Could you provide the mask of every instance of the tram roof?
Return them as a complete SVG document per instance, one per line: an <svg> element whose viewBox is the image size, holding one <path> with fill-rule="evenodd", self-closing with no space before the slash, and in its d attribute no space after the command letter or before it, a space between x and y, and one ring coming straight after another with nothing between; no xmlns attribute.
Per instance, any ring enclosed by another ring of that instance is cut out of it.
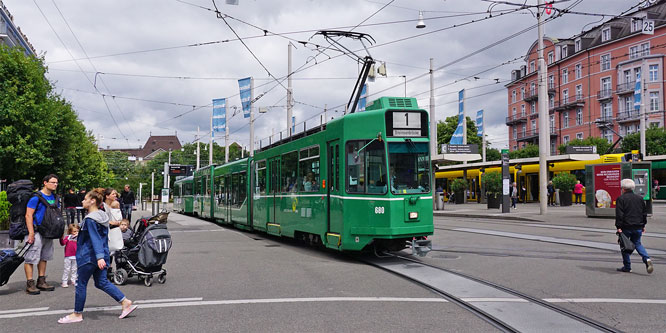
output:
<svg viewBox="0 0 666 333"><path fill-rule="evenodd" d="M601 156L593 154L566 154L562 155L549 156L546 162L562 162L571 161L594 160L602 158L606 158L610 155L603 155ZM459 164L443 166L438 166L438 171L446 171L468 169L474 169L482 167L488 167L501 166L501 160L496 161L482 162L463 164ZM529 164L539 163L539 157L530 157L532 158L510 159L510 165ZM444 161L442 153L434 156L434 163ZM612 156L616 155L620 156L621 154L609 154Z"/></svg>

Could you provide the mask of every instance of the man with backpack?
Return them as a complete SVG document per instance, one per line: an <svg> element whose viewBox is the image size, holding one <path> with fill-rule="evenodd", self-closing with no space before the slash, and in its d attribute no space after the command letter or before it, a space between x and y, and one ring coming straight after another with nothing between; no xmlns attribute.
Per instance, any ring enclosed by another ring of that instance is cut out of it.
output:
<svg viewBox="0 0 666 333"><path fill-rule="evenodd" d="M25 256L25 263L24 267L27 280L26 293L33 295L39 294L40 290L47 291L53 291L55 287L46 283L46 270L47 262L53 258L53 239L47 238L40 234L39 228L45 217L48 208L38 196L41 196L50 205L57 204L55 192L58 184L58 177L52 173L43 178L43 188L28 201L26 208L26 226L29 234L25 236L24 242L33 244ZM38 279L36 283L33 277L33 269L35 264L37 264L38 270Z"/></svg>

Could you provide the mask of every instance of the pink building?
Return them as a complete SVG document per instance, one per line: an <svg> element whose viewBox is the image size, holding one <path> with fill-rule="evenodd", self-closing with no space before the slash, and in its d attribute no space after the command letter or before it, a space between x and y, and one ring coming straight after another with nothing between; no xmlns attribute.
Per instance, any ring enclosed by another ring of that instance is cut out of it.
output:
<svg viewBox="0 0 666 333"><path fill-rule="evenodd" d="M618 139L613 130L623 136L639 130L639 113L634 107L634 92L637 78L640 77L644 107L647 115L646 126L664 127L666 121L664 107L664 59L666 52L666 0L652 6L640 9L623 17L615 18L578 35L566 39L544 38L544 55L548 70L547 79L551 154L557 154L556 147L578 138L603 137L612 142ZM509 149L516 150L527 144L538 144L538 125L537 40L530 47L525 58L526 64L519 69L512 71L512 81L506 85L508 96L508 115L506 119L509 135ZM642 34L643 24L654 22L654 34Z"/></svg>

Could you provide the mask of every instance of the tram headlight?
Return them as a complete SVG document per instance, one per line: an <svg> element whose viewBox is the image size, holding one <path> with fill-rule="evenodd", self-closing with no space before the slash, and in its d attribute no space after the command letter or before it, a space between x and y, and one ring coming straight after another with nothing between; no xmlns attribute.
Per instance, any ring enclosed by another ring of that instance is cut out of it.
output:
<svg viewBox="0 0 666 333"><path fill-rule="evenodd" d="M409 219L417 219L418 217L418 212L409 212Z"/></svg>

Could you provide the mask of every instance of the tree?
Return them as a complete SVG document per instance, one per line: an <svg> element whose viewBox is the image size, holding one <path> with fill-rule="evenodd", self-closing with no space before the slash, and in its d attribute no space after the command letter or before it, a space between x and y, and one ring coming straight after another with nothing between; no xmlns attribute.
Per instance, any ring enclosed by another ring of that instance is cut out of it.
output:
<svg viewBox="0 0 666 333"><path fill-rule="evenodd" d="M534 157L538 157L539 155L539 149L538 145L530 144L527 145L521 149L515 150L510 152L509 155L510 159L527 158Z"/></svg>
<svg viewBox="0 0 666 333"><path fill-rule="evenodd" d="M647 155L666 155L666 133L663 128L650 127L646 129L646 145ZM625 136L621 144L622 152L629 152L640 149L640 133L636 132Z"/></svg>
<svg viewBox="0 0 666 333"><path fill-rule="evenodd" d="M501 159L501 154L499 150L494 148L487 148L486 151L486 161L496 161Z"/></svg>
<svg viewBox="0 0 666 333"><path fill-rule="evenodd" d="M560 154L566 154L566 146L597 146L597 153L601 154L605 154L608 149L610 148L611 144L605 138L597 137L589 137L584 139L575 139L569 142L565 145L560 145L558 148Z"/></svg>
<svg viewBox="0 0 666 333"><path fill-rule="evenodd" d="M458 116L451 116L446 118L444 122L440 121L437 124L437 146L439 147L443 144L449 144L451 138L457 127L458 121ZM466 123L467 131L467 144L475 144L482 145L482 138L476 135L477 131L477 128L474 121L470 117L466 117L467 121Z"/></svg>
<svg viewBox="0 0 666 333"><path fill-rule="evenodd" d="M107 167L96 147L93 136L86 130L69 103L53 92L53 87L45 77L46 69L43 64L43 59L25 55L19 48L10 48L0 45L0 177L10 180L28 178L39 184L43 176L50 173L56 173L60 178L61 189L74 186L89 187L106 185L109 179Z"/></svg>

